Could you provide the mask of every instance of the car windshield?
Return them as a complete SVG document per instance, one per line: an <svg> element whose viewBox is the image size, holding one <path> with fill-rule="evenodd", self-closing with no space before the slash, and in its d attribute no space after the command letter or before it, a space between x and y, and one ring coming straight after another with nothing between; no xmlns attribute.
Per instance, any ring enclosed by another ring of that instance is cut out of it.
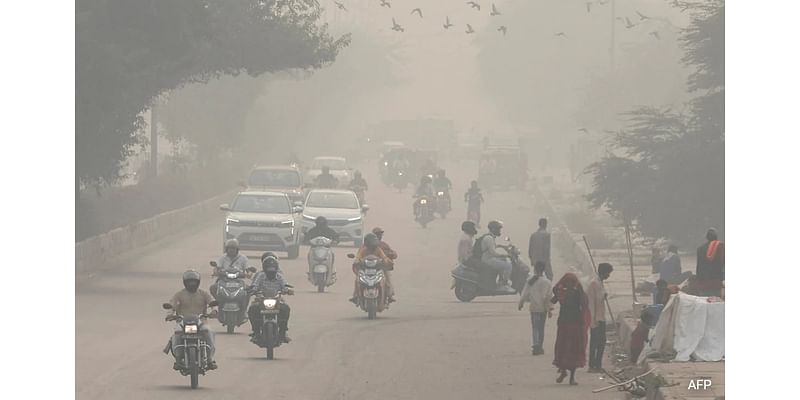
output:
<svg viewBox="0 0 800 400"><path fill-rule="evenodd" d="M358 202L356 196L352 193L336 193L316 192L312 192L309 196L306 203L306 207L323 208L357 209L358 209Z"/></svg>
<svg viewBox="0 0 800 400"><path fill-rule="evenodd" d="M298 187L301 185L300 176L297 171L269 170L254 170L250 175L248 183L251 186L280 187Z"/></svg>
<svg viewBox="0 0 800 400"><path fill-rule="evenodd" d="M290 214L291 211L288 200L283 196L269 195L248 195L242 194L237 197L233 205L232 210L236 212L259 213L284 214Z"/></svg>
<svg viewBox="0 0 800 400"><path fill-rule="evenodd" d="M312 169L322 169L322 167L326 166L333 170L341 170L345 169L345 164L344 160L338 159L315 159L312 165Z"/></svg>

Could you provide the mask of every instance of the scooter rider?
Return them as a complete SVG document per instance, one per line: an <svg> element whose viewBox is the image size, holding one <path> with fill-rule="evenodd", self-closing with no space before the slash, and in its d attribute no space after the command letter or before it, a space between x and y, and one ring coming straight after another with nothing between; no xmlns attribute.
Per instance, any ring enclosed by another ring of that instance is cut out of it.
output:
<svg viewBox="0 0 800 400"><path fill-rule="evenodd" d="M393 262L397 259L398 255L389 245L387 242L383 241L383 235L385 231L379 227L375 227L372 231L377 237L379 241L379 247L389 259ZM386 289L388 296L388 300L390 303L396 301L394 297L395 293L391 278L391 270L385 270L384 272Z"/></svg>
<svg viewBox="0 0 800 400"><path fill-rule="evenodd" d="M182 277L184 289L176 293L169 302L172 304L172 313L166 318L169 320L177 315L196 315L207 314L207 309L209 305L213 300L211 296L206 292L199 288L201 276L199 272L190 269L183 273ZM204 323L199 326L200 334L209 346L208 357L208 369L212 370L217 368L217 363L213 360L215 352L215 336L213 332L209 330L208 325ZM172 351L176 359L173 369L180 370L181 366L178 361L183 359L183 350L180 346L180 338L183 332L177 329L171 339ZM216 309L208 316L215 317Z"/></svg>
<svg viewBox="0 0 800 400"><path fill-rule="evenodd" d="M427 197L431 202L434 198L433 195L432 180L429 176L425 175L421 177L420 184L417 189L413 197L415 200L413 204L413 208L414 216L416 216L418 212L418 208L417 199L423 197Z"/></svg>
<svg viewBox="0 0 800 400"><path fill-rule="evenodd" d="M353 264L353 271L355 275L353 297L349 300L357 305L358 291L358 266L367 256L372 255L379 257L383 264L384 273L388 269L393 268L393 262L383 251L380 246L380 241L374 233L369 233L364 236L364 241L362 246L356 254Z"/></svg>
<svg viewBox="0 0 800 400"><path fill-rule="evenodd" d="M310 229L305 233L304 237L304 241L307 245L311 239L322 236L327 238L331 240L334 244L339 242L339 235L336 231L329 227L327 219L323 216L318 216L315 220L315 226Z"/></svg>
<svg viewBox="0 0 800 400"><path fill-rule="evenodd" d="M253 293L271 290L279 292L286 290L288 294L293 294L292 288L287 288L287 284L282 276L277 273L279 268L277 258L273 257L266 257L262 264L262 271L256 274L252 285L249 289L249 292ZM263 308L262 302L254 301L248 310L248 316L251 324L252 332L250 336L252 342L259 336L263 321L261 312ZM286 303L282 301L279 306L279 312L277 318L278 326L280 331L279 334L286 344L291 341L286 332L288 331L288 322L290 315L290 307Z"/></svg>
<svg viewBox="0 0 800 400"><path fill-rule="evenodd" d="M496 271L500 274L498 290L513 291L515 290L509 286L509 280L512 270L512 265L507 255L496 252L497 247L501 247L496 244L496 238L501 236L502 222L494 220L488 223L489 233L482 236L480 240L475 245L479 250L480 258L482 263Z"/></svg>
<svg viewBox="0 0 800 400"><path fill-rule="evenodd" d="M338 185L338 179L330 173L330 168L327 166L323 166L321 170L323 172L318 176L316 178L316 186L320 188L327 189L335 189Z"/></svg>
<svg viewBox="0 0 800 400"><path fill-rule="evenodd" d="M230 239L225 242L225 253L218 261L213 274L218 277L224 274L228 270L235 270L239 272L245 272L248 265L248 258L240 253L240 248L238 240L234 238L235 239ZM219 278L210 286L210 293L215 299L219 282ZM242 304L243 309L247 304Z"/></svg>

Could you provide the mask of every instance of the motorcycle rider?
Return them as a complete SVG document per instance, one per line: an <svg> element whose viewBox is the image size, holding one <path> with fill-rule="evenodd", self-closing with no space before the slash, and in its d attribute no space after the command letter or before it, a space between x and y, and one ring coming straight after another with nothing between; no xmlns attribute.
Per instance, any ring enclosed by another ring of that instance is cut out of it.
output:
<svg viewBox="0 0 800 400"><path fill-rule="evenodd" d="M349 184L348 188L353 191L358 188L363 188L363 190L368 190L368 185L366 181L362 176L361 172L357 170L354 173L353 178Z"/></svg>
<svg viewBox="0 0 800 400"><path fill-rule="evenodd" d="M358 277L358 267L363 260L368 256L373 255L381 259L383 266L384 274L387 268L393 268L393 262L383 251L380 246L380 241L374 233L369 233L364 236L363 244L355 256L352 269L355 275L353 296L350 301L357 305L358 291L359 286Z"/></svg>
<svg viewBox="0 0 800 400"><path fill-rule="evenodd" d="M217 277L217 280L211 285L210 290L211 295L216 299L216 294L219 283L219 277L224 275L226 271L230 269L239 272L245 272L248 265L248 258L240 253L240 246L238 240L234 238L235 239L230 239L225 242L225 254L217 260L217 265L214 269L213 275ZM241 304L242 308L246 307L246 304Z"/></svg>
<svg viewBox="0 0 800 400"><path fill-rule="evenodd" d="M327 189L335 189L338 185L338 179L330 173L330 168L327 166L322 166L322 171L320 175L315 178L315 183L318 188Z"/></svg>
<svg viewBox="0 0 800 400"><path fill-rule="evenodd" d="M479 225L480 219L480 207L484 200L481 190L478 186L478 182L474 180L471 183L470 189L464 194L464 201L467 202L468 207L467 216L469 220L470 214L474 212L477 217L475 223L477 225Z"/></svg>
<svg viewBox="0 0 800 400"><path fill-rule="evenodd" d="M499 280L498 289L513 292L514 289L510 287L510 283L509 279L512 271L512 265L507 255L496 252L497 247L506 248L496 244L496 238L500 236L503 225L500 221L492 220L488 225L489 233L485 234L475 243L475 247L482 263L499 273Z"/></svg>
<svg viewBox="0 0 800 400"><path fill-rule="evenodd" d="M450 190L452 187L452 183L448 177L446 177L446 171L443 169L439 169L436 177L433 182L433 187L436 192L444 192L444 196L448 203L450 203Z"/></svg>
<svg viewBox="0 0 800 400"><path fill-rule="evenodd" d="M329 227L327 219L323 216L318 216L315 220L315 226L308 230L304 236L304 241L307 245L311 239L322 236L327 238L331 240L335 244L339 242L339 235L336 231Z"/></svg>
<svg viewBox="0 0 800 400"><path fill-rule="evenodd" d="M172 313L166 318L169 320L175 316L180 315L185 316L190 314L195 315L206 314L207 309L213 298L206 292L199 288L201 276L200 273L191 269L184 272L182 278L184 288L175 294L170 301L172 305ZM215 337L213 332L208 328L207 324L203 323L199 327L200 334L209 346L208 357L208 369L212 370L217 368L217 363L213 360L215 351ZM183 359L183 350L180 344L180 339L183 332L180 330L176 330L171 338L172 352L176 359L174 365L174 369L181 370L181 365L179 361ZM216 310L213 310L210 317L215 317Z"/></svg>
<svg viewBox="0 0 800 400"><path fill-rule="evenodd" d="M387 242L383 241L383 235L385 231L379 227L375 227L372 231L377 237L379 241L379 246L386 256L392 261L396 260L398 256L396 252L391 248ZM391 270L384 270L385 282L388 298L389 303L396 301L394 297L395 293L391 278Z"/></svg>
<svg viewBox="0 0 800 400"><path fill-rule="evenodd" d="M276 254L270 251L269 251L262 253L260 260L263 266L263 264L266 258L271 257L275 259L275 260L279 260ZM278 268L278 275L282 277L283 277L283 272L279 265L278 264L277 270Z"/></svg>
<svg viewBox="0 0 800 400"><path fill-rule="evenodd" d="M414 195L413 211L415 218L418 214L418 206L417 199L423 197L427 197L429 201L433 201L434 197L433 195L432 180L429 176L423 175L421 178L420 183Z"/></svg>
<svg viewBox="0 0 800 400"><path fill-rule="evenodd" d="M288 294L293 294L292 288L287 288L287 284L284 278L278 274L279 267L277 258L273 257L266 257L262 264L262 271L257 273L249 290L251 293L262 292L273 290L279 292L286 290ZM263 310L263 304L258 301L254 301L248 310L248 314L252 330L251 337L251 341L255 341L259 335L263 322L261 311ZM280 338L287 344L291 341L287 334L290 315L290 307L285 302L281 301L279 305L279 312L277 318Z"/></svg>

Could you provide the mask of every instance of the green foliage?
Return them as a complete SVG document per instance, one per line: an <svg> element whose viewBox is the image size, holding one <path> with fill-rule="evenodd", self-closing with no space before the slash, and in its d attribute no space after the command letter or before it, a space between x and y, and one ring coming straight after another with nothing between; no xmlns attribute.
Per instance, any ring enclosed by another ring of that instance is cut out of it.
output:
<svg viewBox="0 0 800 400"><path fill-rule="evenodd" d="M611 153L586 169L594 178L594 190L588 197L594 207L605 207L614 215L632 221L640 232L650 237L667 237L684 244L697 240L708 226L714 226L724 233L724 1L713 1L692 6L692 23L683 33L681 41L686 52L684 62L695 69L688 81L690 89L701 94L687 104L686 114L652 107L640 107L626 114L627 126L612 137L609 146Z"/></svg>
<svg viewBox="0 0 800 400"><path fill-rule="evenodd" d="M173 0L169 1L77 0L76 9L76 192L80 184L100 186L118 181L122 164L135 145L142 142L142 133L145 123L139 116L156 96L188 83L203 82L225 75L238 75L243 72L251 76L289 69L314 69L333 62L339 50L349 43L349 36L334 38L327 33L327 26L318 24L321 10L317 0Z"/></svg>

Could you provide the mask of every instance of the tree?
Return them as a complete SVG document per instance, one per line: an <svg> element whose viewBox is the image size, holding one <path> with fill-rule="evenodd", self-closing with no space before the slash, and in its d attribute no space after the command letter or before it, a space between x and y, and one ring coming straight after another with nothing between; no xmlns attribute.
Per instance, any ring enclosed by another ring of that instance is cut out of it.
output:
<svg viewBox="0 0 800 400"><path fill-rule="evenodd" d="M180 0L164 1L152 0L136 2L125 0L78 0L76 6L76 201L81 185L100 186L118 181L121 167L135 145L142 142L142 129L146 126L140 114L149 107L151 100L160 94L192 82L205 82L223 75L238 75L243 72L251 76L289 69L316 69L334 61L339 51L350 42L348 35L334 38L328 34L326 25L319 25L321 10L317 0Z"/></svg>
<svg viewBox="0 0 800 400"><path fill-rule="evenodd" d="M682 32L681 42L685 52L683 62L694 70L688 78L688 88L698 96L688 102L686 115L656 107L640 107L628 113L627 127L614 135L609 146L610 153L586 169L593 176L594 190L588 197L595 208L605 207L613 214L633 222L638 230L646 236L670 238L676 242L687 243L695 239L711 225L724 232L724 0L701 3L685 3L693 12L691 25Z"/></svg>

